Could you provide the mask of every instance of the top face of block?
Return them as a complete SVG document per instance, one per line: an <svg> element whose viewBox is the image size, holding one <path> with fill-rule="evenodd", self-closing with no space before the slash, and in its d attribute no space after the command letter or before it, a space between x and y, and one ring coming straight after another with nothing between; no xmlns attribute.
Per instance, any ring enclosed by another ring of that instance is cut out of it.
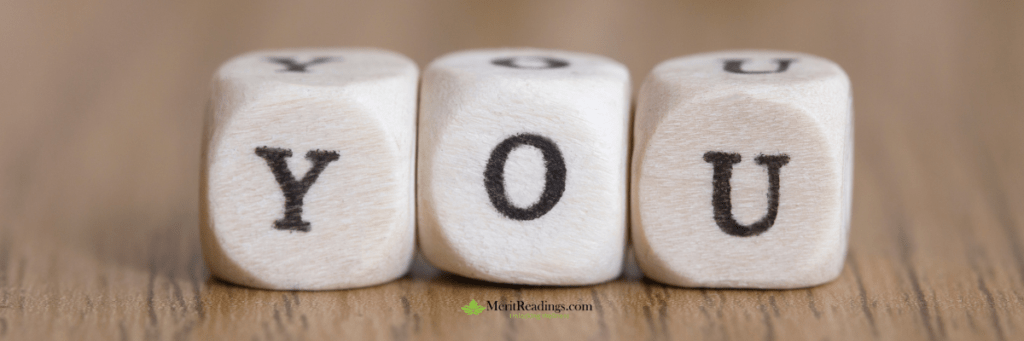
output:
<svg viewBox="0 0 1024 341"><path fill-rule="evenodd" d="M826 59L806 54L782 51L758 50L736 50L700 54L668 60L656 66L651 75L660 79L669 80L678 84L699 86L707 88L718 86L790 84L797 82L813 82L818 81L848 83L846 75L838 65Z"/></svg>
<svg viewBox="0 0 1024 341"><path fill-rule="evenodd" d="M533 79L539 78L577 80L584 78L607 78L620 81L629 79L628 70L621 64L608 58L596 55L555 50L524 48L514 49L486 49L457 52L443 56L431 63L427 72L452 72L461 76L484 77L494 76L506 79L528 78Z"/></svg>
<svg viewBox="0 0 1024 341"><path fill-rule="evenodd" d="M784 106L821 126L826 136L849 136L852 98L849 79L841 67L832 61L808 54L784 51L758 50L736 50L707 53L681 57L662 62L652 70L640 90L635 123L639 132L653 132L655 126L663 126L668 116L679 115L687 117L698 114L715 116L715 111L703 110L714 106L757 108L753 101L764 101ZM842 144L832 142L830 146L837 154L843 148ZM642 143L647 143L648 134L642 134L636 139ZM722 112L733 112L735 108ZM755 119L759 115L749 116Z"/></svg>
<svg viewBox="0 0 1024 341"><path fill-rule="evenodd" d="M416 64L404 56L389 51L367 48L339 48L325 49L289 49L257 51L236 57L224 64L216 73L215 78L220 80L233 79L250 82L261 80L311 86L334 86L362 80L397 77L416 77L418 73Z"/></svg>

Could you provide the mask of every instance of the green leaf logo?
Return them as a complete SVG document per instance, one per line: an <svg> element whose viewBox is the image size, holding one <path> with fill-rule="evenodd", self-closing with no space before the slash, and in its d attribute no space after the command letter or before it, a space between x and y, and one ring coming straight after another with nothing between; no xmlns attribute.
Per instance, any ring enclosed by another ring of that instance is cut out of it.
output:
<svg viewBox="0 0 1024 341"><path fill-rule="evenodd" d="M471 300L470 304L466 305L460 308L468 315L478 315L487 308L483 307L485 306L479 306L475 300Z"/></svg>

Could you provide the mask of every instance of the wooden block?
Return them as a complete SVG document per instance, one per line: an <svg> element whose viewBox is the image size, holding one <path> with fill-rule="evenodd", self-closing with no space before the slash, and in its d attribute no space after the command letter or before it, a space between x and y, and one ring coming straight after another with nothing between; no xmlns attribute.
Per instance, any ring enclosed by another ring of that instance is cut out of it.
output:
<svg viewBox="0 0 1024 341"><path fill-rule="evenodd" d="M639 264L647 276L662 283L692 287L759 288L797 288L817 285L837 278L842 268L847 247L852 175L852 102L849 81L842 68L830 61L810 55L777 51L731 51L688 56L663 62L652 71L640 90L635 124L631 182L632 237Z"/></svg>
<svg viewBox="0 0 1024 341"><path fill-rule="evenodd" d="M207 115L201 193L203 254L213 274L226 281L258 288L297 290L343 289L384 283L405 274L411 262L415 243L414 214L414 168L418 71L414 61L393 52L370 49L298 49L254 52L240 56L224 64L214 76L211 113Z"/></svg>
<svg viewBox="0 0 1024 341"><path fill-rule="evenodd" d="M418 223L421 250L429 261L441 269L464 276L495 282L543 285L582 285L610 280L621 273L626 233L629 102L629 78L627 69L615 61L594 55L535 49L500 49L457 52L437 59L425 71L422 85L418 179Z"/></svg>

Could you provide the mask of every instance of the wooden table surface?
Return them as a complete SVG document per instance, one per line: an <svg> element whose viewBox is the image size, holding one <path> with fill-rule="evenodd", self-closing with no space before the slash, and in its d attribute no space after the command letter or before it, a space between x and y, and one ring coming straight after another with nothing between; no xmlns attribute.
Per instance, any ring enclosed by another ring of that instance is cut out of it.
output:
<svg viewBox="0 0 1024 341"><path fill-rule="evenodd" d="M1016 340L1024 337L1024 67L1024 2L1018 1L749 1L369 1L360 3L315 1L106 1L56 2L11 0L0 6L0 340L73 339L246 339L531 339L954 340ZM729 48L773 48L813 53L839 62L852 78L856 112L855 183L850 250L844 271L837 281L807 290L700 290L665 286L646 280L633 264L622 278L605 284L581 287L522 287L479 282L442 273L419 261L406 278L372 288L323 292L262 291L230 285L211 278L200 253L197 220L201 119L211 73L227 58L252 49L308 46L376 46L405 53L422 65L445 52L474 47L531 46L594 52L620 60L630 68L636 86L656 63L675 56ZM516 320L496 311L469 317L458 309L472 299L593 304L593 312L570 312L567 319Z"/></svg>

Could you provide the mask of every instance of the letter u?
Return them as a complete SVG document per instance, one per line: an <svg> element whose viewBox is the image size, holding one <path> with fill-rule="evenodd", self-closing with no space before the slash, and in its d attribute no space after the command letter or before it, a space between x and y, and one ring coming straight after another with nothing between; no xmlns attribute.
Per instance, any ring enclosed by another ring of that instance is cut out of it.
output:
<svg viewBox="0 0 1024 341"><path fill-rule="evenodd" d="M703 159L714 166L712 203L714 210L714 219L721 230L729 235L743 237L755 236L765 232L772 227L778 214L780 177L780 169L789 162L789 156L784 154L776 155L759 155L754 159L757 164L767 166L769 178L768 201L767 213L758 221L748 226L741 225L735 220L731 211L731 186L730 182L733 164L741 162L740 154L710 151L704 154Z"/></svg>

